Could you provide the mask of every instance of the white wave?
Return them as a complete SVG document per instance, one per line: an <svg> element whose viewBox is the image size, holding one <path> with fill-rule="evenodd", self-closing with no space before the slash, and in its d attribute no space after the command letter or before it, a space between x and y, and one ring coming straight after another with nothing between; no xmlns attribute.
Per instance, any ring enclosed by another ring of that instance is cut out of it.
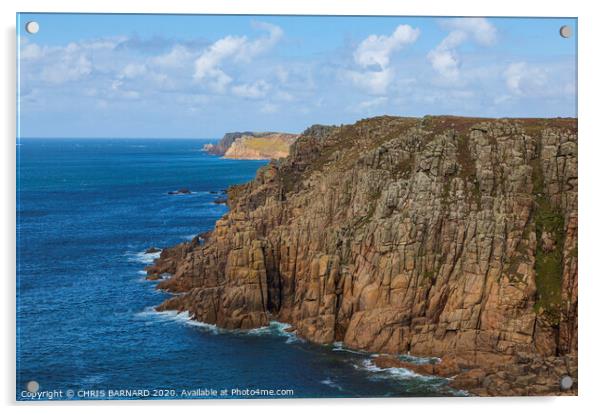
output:
<svg viewBox="0 0 602 414"><path fill-rule="evenodd" d="M420 378L430 378L425 376L418 374L408 369L402 368L381 368L375 365L370 358L362 360L361 365L354 364L354 367L361 370L367 371L382 377L391 377L399 379L405 379L413 377Z"/></svg>
<svg viewBox="0 0 602 414"><path fill-rule="evenodd" d="M441 359L437 357L422 357L414 356L408 353L409 354L403 354L399 355L399 358L403 361L409 362L417 365L436 364L440 363Z"/></svg>
<svg viewBox="0 0 602 414"><path fill-rule="evenodd" d="M197 327L214 334L229 334L255 336L269 335L273 336L286 337L286 344L297 343L302 343L306 341L291 332L286 331L292 325L276 321L270 321L269 325L248 330L238 329L229 329L221 328L215 325L196 320L192 318L188 311L179 312L175 311L157 311L152 307L147 307L142 311L137 313L136 316L144 318L153 317L160 321L173 321Z"/></svg>
<svg viewBox="0 0 602 414"><path fill-rule="evenodd" d="M161 250L157 251L159 252L148 253L145 251L136 253L128 252L127 255L129 256L128 260L134 262L136 262L144 264L151 264L155 261L154 260L160 257Z"/></svg>
<svg viewBox="0 0 602 414"><path fill-rule="evenodd" d="M343 342L334 342L332 345L332 351L339 352L346 352L359 355L367 355L367 353L363 351L355 350L347 348L344 346Z"/></svg>
<svg viewBox="0 0 602 414"><path fill-rule="evenodd" d="M190 241L198 235L199 234L192 234L188 235L182 236L182 239L186 241Z"/></svg>
<svg viewBox="0 0 602 414"><path fill-rule="evenodd" d="M210 324L192 319L192 318L188 311L179 312L175 311L163 311L158 313L165 317L173 320L177 322L192 326L198 327L215 334L219 333L224 330L213 324Z"/></svg>
<svg viewBox="0 0 602 414"><path fill-rule="evenodd" d="M226 331L214 325L202 322L192 319L188 311L180 312L170 310L168 311L158 311L153 308L155 307L148 307L135 315L138 317L146 318L150 317L155 319L160 322L175 322L197 327L215 334Z"/></svg>
<svg viewBox="0 0 602 414"><path fill-rule="evenodd" d="M287 331L291 328L290 324L285 323L277 321L270 321L269 325L256 328L247 331L243 330L237 330L236 333L254 336L269 335L275 336L286 337L286 343L291 344L291 343L306 342L295 334L295 333Z"/></svg>
<svg viewBox="0 0 602 414"><path fill-rule="evenodd" d="M320 381L320 383L321 383L328 386L332 388L334 388L340 391L343 391L343 387L342 387L330 378L326 378L325 380Z"/></svg>
<svg viewBox="0 0 602 414"><path fill-rule="evenodd" d="M95 375L91 375L84 378L80 381L84 384L97 384L103 381L106 377L105 375L101 374L97 374Z"/></svg>

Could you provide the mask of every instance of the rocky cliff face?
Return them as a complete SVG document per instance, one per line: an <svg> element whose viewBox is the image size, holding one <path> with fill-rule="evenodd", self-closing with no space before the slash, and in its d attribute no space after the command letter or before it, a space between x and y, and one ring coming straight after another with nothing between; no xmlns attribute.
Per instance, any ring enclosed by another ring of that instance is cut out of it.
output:
<svg viewBox="0 0 602 414"><path fill-rule="evenodd" d="M226 133L220 141L216 144L208 144L204 145L203 150L208 153L235 159L273 159L282 158L288 156L290 146L299 135L286 133L270 132L248 132L240 132Z"/></svg>
<svg viewBox="0 0 602 414"><path fill-rule="evenodd" d="M386 354L407 353L452 358L458 371L512 367L529 375L539 359L573 357L573 365L566 363L566 373L574 375L577 347L577 123L575 119L524 119L494 120L448 117L402 118L378 117L339 127L314 126L305 131L293 145L289 157L261 168L254 181L228 190L230 212L220 219L204 244L195 241L164 250L149 274L172 273L159 287L180 294L163 303L158 309L187 310L198 320L228 328L251 328L266 324L272 318L292 324L300 336L318 343L341 341L348 347ZM538 385L540 373L525 381L531 393L555 393L556 377L544 379L552 386ZM471 388L484 390L485 373ZM504 394L503 385L480 394Z"/></svg>

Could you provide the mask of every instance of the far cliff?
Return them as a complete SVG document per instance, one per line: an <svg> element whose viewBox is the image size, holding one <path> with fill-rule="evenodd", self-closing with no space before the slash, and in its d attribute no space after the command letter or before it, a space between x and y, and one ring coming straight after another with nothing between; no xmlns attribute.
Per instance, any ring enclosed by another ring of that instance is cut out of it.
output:
<svg viewBox="0 0 602 414"><path fill-rule="evenodd" d="M224 158L237 159L276 159L288 156L291 144L297 139L298 135L289 133L269 132L240 132L226 133L222 139L216 144L206 144L202 149L210 154L223 156Z"/></svg>

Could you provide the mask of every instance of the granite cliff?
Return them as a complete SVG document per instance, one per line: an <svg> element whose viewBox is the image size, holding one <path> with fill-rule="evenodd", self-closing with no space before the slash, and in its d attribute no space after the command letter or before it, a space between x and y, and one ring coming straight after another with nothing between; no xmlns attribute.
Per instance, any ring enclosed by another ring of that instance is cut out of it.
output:
<svg viewBox="0 0 602 414"><path fill-rule="evenodd" d="M216 144L206 144L203 148L204 151L214 155L218 155L233 159L276 159L288 156L290 147L299 135L286 133L270 132L235 132L233 133L226 133L222 139Z"/></svg>
<svg viewBox="0 0 602 414"><path fill-rule="evenodd" d="M159 306L159 310L189 311L193 318L230 329L248 329L267 324L271 318L291 324L299 336L320 344L342 341L346 347L393 356L378 363L395 366L397 353L443 357L443 362L430 367L415 367L417 371L454 378L455 385L479 395L547 394L576 393L576 384L568 391L559 390L559 377L569 375L577 379L577 119L486 119L451 117L400 118L377 117L338 127L311 126L292 144L289 156L261 168L253 181L228 189L229 212L217 222L212 233L163 251L155 264L147 269L150 275L172 274L157 286L177 294Z"/></svg>

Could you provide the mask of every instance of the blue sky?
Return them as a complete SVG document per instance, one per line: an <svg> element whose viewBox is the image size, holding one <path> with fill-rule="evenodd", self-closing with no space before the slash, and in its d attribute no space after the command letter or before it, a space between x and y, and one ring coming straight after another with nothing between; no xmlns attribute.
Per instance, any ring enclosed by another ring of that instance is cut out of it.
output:
<svg viewBox="0 0 602 414"><path fill-rule="evenodd" d="M299 132L311 125L349 123L362 118L384 114L410 116L445 114L494 117L541 117L576 116L576 20L568 18L454 18L278 16L27 14L17 15L19 59L19 128L21 137L171 137L214 138L236 130L271 130ZM40 24L39 33L32 35L23 30L26 22L34 20ZM567 40L559 35L560 25L570 25L575 35Z"/></svg>

